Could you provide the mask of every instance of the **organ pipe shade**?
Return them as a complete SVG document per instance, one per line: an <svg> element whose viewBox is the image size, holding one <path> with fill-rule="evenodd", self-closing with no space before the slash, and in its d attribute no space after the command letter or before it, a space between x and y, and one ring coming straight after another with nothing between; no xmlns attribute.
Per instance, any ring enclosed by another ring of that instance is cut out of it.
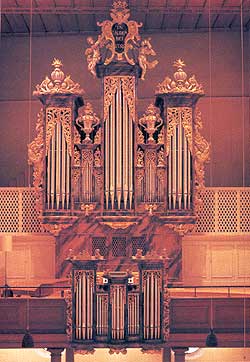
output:
<svg viewBox="0 0 250 362"><path fill-rule="evenodd" d="M104 80L104 89L108 89L109 83L111 78L114 86L109 92L105 92L104 99L104 103L108 104L107 111L105 115L105 126L104 130L105 138L104 152L105 156L104 160L105 164L105 205L106 209L132 209L134 193L133 156L134 151L133 134L133 121L130 102L128 98L126 84L127 77L105 77ZM132 80L132 87L135 87L135 77L130 77Z"/></svg>

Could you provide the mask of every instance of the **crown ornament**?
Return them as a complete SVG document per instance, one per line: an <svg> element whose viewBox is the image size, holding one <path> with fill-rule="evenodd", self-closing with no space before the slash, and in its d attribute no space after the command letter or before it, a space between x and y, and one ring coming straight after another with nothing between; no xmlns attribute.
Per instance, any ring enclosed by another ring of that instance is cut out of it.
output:
<svg viewBox="0 0 250 362"><path fill-rule="evenodd" d="M54 58L54 59L51 65L55 68L51 71L50 79L47 75L41 84L36 85L36 89L33 93L34 96L40 96L50 94L68 94L83 95L84 91L79 84L74 82L69 75L65 76L64 72L62 70L63 64L60 59Z"/></svg>
<svg viewBox="0 0 250 362"><path fill-rule="evenodd" d="M163 81L157 85L155 93L157 94L186 93L201 95L204 95L204 91L202 85L198 83L194 75L188 78L187 74L183 69L186 65L182 59L177 59L173 64L173 66L178 69L177 70L174 74L174 78L173 80L167 76Z"/></svg>

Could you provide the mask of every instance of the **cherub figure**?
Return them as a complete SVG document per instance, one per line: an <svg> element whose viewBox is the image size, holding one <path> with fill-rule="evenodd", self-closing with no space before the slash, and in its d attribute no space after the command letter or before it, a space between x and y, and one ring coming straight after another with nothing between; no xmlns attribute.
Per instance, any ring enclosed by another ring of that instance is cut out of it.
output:
<svg viewBox="0 0 250 362"><path fill-rule="evenodd" d="M150 42L150 38L143 40L139 49L139 53L138 58L139 64L142 70L141 79L144 80L147 69L147 68L151 69L155 67L158 63L157 59L151 62L150 63L147 59L147 56L152 55L150 56L155 56L156 54L152 47L151 43Z"/></svg>
<svg viewBox="0 0 250 362"><path fill-rule="evenodd" d="M98 36L96 43L92 37L88 37L87 40L87 41L90 46L90 47L86 49L85 54L87 58L88 68L88 69L95 78L96 76L96 64L100 61L101 57L100 50L101 36Z"/></svg>

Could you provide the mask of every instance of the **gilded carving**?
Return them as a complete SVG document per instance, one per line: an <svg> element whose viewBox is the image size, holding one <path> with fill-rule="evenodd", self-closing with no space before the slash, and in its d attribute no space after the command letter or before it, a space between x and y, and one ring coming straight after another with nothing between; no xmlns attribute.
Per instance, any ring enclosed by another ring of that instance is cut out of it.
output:
<svg viewBox="0 0 250 362"><path fill-rule="evenodd" d="M85 134L85 137L83 143L92 143L92 141L90 138L90 134L94 129L100 122L100 120L96 115L93 110L92 104L88 102L83 108L83 114L80 114L77 118L75 122L79 127Z"/></svg>
<svg viewBox="0 0 250 362"><path fill-rule="evenodd" d="M143 181L144 175L144 169L140 168L138 170L137 168L136 175L137 184L140 186L142 179Z"/></svg>
<svg viewBox="0 0 250 362"><path fill-rule="evenodd" d="M50 233L54 236L58 236L63 230L73 225L71 224L73 223L60 223L58 224L42 224L42 228L46 231Z"/></svg>
<svg viewBox="0 0 250 362"><path fill-rule="evenodd" d="M136 140L137 144L144 144L144 137L143 133L139 127L137 125L136 130Z"/></svg>
<svg viewBox="0 0 250 362"><path fill-rule="evenodd" d="M95 150L94 155L94 167L100 167L102 166L101 155L101 151L99 147Z"/></svg>
<svg viewBox="0 0 250 362"><path fill-rule="evenodd" d="M124 96L127 102L132 120L135 121L135 77L125 76L120 78L121 80L122 88Z"/></svg>
<svg viewBox="0 0 250 362"><path fill-rule="evenodd" d="M158 138L157 143L160 144L164 144L164 128L163 126L158 135Z"/></svg>
<svg viewBox="0 0 250 362"><path fill-rule="evenodd" d="M117 89L119 83L119 77L105 77L104 82L104 122L107 118L108 120L109 112L109 108L112 102L112 99Z"/></svg>
<svg viewBox="0 0 250 362"><path fill-rule="evenodd" d="M181 123L183 127L185 136L187 140L188 146L188 148L192 155L193 151L192 146L193 142L192 121L192 108L190 107L180 107L181 117Z"/></svg>
<svg viewBox="0 0 250 362"><path fill-rule="evenodd" d="M87 41L90 46L90 47L86 49L85 54L88 65L88 69L93 76L96 77L96 64L101 60L101 56L100 49L104 44L101 36L98 36L98 38L95 42L92 37L88 37L87 40Z"/></svg>
<svg viewBox="0 0 250 362"><path fill-rule="evenodd" d="M90 47L86 49L85 53L87 60L88 68L92 75L96 76L96 64L102 64L106 65L116 61L126 61L131 65L139 64L141 68L141 79L144 80L147 68L151 69L158 64L158 60L151 61L147 60L148 56L155 56L156 54L150 42L150 38L142 40L139 34L139 29L144 24L129 20L130 12L126 1L114 1L110 15L113 20L105 20L102 22L97 22L97 25L101 27L101 35L99 35L96 41L91 37L87 37L87 41Z"/></svg>
<svg viewBox="0 0 250 362"><path fill-rule="evenodd" d="M157 167L165 167L165 156L164 149L161 147L157 153Z"/></svg>
<svg viewBox="0 0 250 362"><path fill-rule="evenodd" d="M161 94L182 93L191 93L200 95L204 95L204 91L202 85L199 84L196 79L194 75L193 75L188 79L187 80L187 75L183 69L185 65L185 63L180 59L179 59L174 62L173 66L177 68L177 70L174 74L174 80L170 80L172 79L168 77L165 78L163 82L158 84L156 88L156 94Z"/></svg>
<svg viewBox="0 0 250 362"><path fill-rule="evenodd" d="M123 347L115 346L116 347L111 347L109 350L109 354L118 354L120 353L125 355L126 353L127 355L127 349Z"/></svg>
<svg viewBox="0 0 250 362"><path fill-rule="evenodd" d="M172 230L181 236L183 236L194 231L195 225L193 224L167 224L166 226L170 229Z"/></svg>
<svg viewBox="0 0 250 362"><path fill-rule="evenodd" d="M155 143L154 137L153 136L156 131L162 126L163 122L162 118L161 118L159 113L159 109L152 104L154 103L151 103L148 107L146 111L143 115L144 116L139 119L139 125L143 127L148 134L149 136L147 143Z"/></svg>
<svg viewBox="0 0 250 362"><path fill-rule="evenodd" d="M144 167L144 151L142 149L138 148L136 156L136 167Z"/></svg>
<svg viewBox="0 0 250 362"><path fill-rule="evenodd" d="M95 353L95 349L94 348L90 346L90 347L83 349L78 349L74 350L74 354L78 354L83 355L93 354Z"/></svg>
<svg viewBox="0 0 250 362"><path fill-rule="evenodd" d="M76 128L75 126L74 128L74 144L80 144L81 143L81 139L80 134Z"/></svg>
<svg viewBox="0 0 250 362"><path fill-rule="evenodd" d="M66 331L68 339L70 342L72 339L72 293L71 289L67 289L65 292L66 310ZM71 284L72 280L72 273L71 271L67 277L70 281Z"/></svg>
<svg viewBox="0 0 250 362"><path fill-rule="evenodd" d="M74 168L73 171L73 182L75 186L77 184L80 177L80 169L78 168Z"/></svg>
<svg viewBox="0 0 250 362"><path fill-rule="evenodd" d="M85 92L81 89L79 84L74 82L69 75L65 77L65 76L61 68L63 65L61 61L55 58L52 64L54 68L51 74L51 79L47 75L40 85L36 85L36 89L33 93L34 96L38 96L50 94L70 94L81 95Z"/></svg>
<svg viewBox="0 0 250 362"><path fill-rule="evenodd" d="M37 116L36 131L37 135L35 139L28 146L28 161L29 165L33 165L33 184L35 188L36 192L36 206L39 212L42 211L42 198L43 178L44 170L43 166L44 156L44 131L43 110L41 109Z"/></svg>
<svg viewBox="0 0 250 362"><path fill-rule="evenodd" d="M56 123L61 123L63 129L63 133L68 147L68 152L71 157L71 149L72 145L71 138L71 123L72 115L71 110L70 108L58 107L48 107L46 110L46 154L47 154L50 148L50 141L55 131L55 127Z"/></svg>
<svg viewBox="0 0 250 362"><path fill-rule="evenodd" d="M149 215L153 215L153 212L156 211L158 206L156 205L158 204L154 204L153 203L149 204L145 204L145 210L148 211Z"/></svg>
<svg viewBox="0 0 250 362"><path fill-rule="evenodd" d="M193 153L194 175L195 182L194 189L195 193L194 194L194 209L196 216L202 205L202 201L200 197L200 193L204 188L204 178L205 176L204 171L204 167L205 163L209 161L210 153L210 145L201 134L200 131L203 126L202 124L201 113L198 109L194 119L194 141L193 148L194 152Z"/></svg>
<svg viewBox="0 0 250 362"><path fill-rule="evenodd" d="M101 128L99 128L96 133L94 139L94 144L101 144Z"/></svg>
<svg viewBox="0 0 250 362"><path fill-rule="evenodd" d="M167 112L168 127L167 128L166 147L166 156L168 156L170 151L171 139L172 136L173 138L175 128L176 128L179 123L180 116L180 112L179 108L173 107L168 107Z"/></svg>
<svg viewBox="0 0 250 362"><path fill-rule="evenodd" d="M75 147L74 150L74 166L75 166L79 167L80 165L80 150L79 152L78 148Z"/></svg>
<svg viewBox="0 0 250 362"><path fill-rule="evenodd" d="M89 216L90 212L92 212L94 209L94 205L92 204L82 204L80 208L81 208L81 210L85 212L85 216Z"/></svg>
<svg viewBox="0 0 250 362"><path fill-rule="evenodd" d="M147 69L147 68L151 69L155 67L158 63L157 59L151 62L146 58L149 56L155 56L156 54L152 47L151 43L150 42L151 39L149 38L144 40L143 40L140 45L139 50L138 61L140 66L142 70L141 77L142 80L145 80L145 76Z"/></svg>

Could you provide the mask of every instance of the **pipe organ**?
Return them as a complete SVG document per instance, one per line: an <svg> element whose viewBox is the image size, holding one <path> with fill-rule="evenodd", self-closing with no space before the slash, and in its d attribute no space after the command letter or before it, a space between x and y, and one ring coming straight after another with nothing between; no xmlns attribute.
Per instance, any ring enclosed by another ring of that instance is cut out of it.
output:
<svg viewBox="0 0 250 362"><path fill-rule="evenodd" d="M103 268L104 260L95 260L87 261L81 260L76 258L70 261L73 265L72 274L72 316L73 320L72 341L82 341L95 340L96 342L127 341L135 341L139 342L155 340L163 341L164 337L161 320L165 317L162 307L162 301L164 297L164 289L163 287L166 282L166 264L161 260L139 260L132 267L133 271L129 274L125 271L111 271L106 273L98 270Z"/></svg>
<svg viewBox="0 0 250 362"><path fill-rule="evenodd" d="M95 346L117 346L121 345L150 347L150 343L165 347L168 339L169 326L168 267L165 256L158 257L157 253L172 255L171 276L174 281L181 279L181 236L193 229L200 202L199 194L204 185L204 165L209 155L209 145L199 132L202 127L200 113L196 111L196 103L205 92L194 76L188 77L183 69L185 65L181 58L173 63L177 69L172 80L167 76L157 87L155 92L156 100L150 103L144 114L136 114L136 100L137 82L145 77L147 70L156 66L157 60L148 60L156 55L149 39L140 39L139 30L142 24L128 19L130 15L126 1L114 1L110 19L99 23L102 32L95 41L91 36L86 39L89 45L85 52L90 73L102 79L103 93L103 108L100 118L96 115L91 104L82 100L83 90L70 77L63 74L61 61L55 59L52 64L54 68L50 77L46 77L33 93L42 101L43 108L38 117L36 138L29 146L29 159L34 168L34 183L43 227L57 237L59 254L58 275L62 275L71 268L72 288L68 299L68 334L73 346L87 345L91 340ZM77 250L77 255L69 257L70 264L62 263L67 247ZM143 240L136 251L135 240Z"/></svg>

